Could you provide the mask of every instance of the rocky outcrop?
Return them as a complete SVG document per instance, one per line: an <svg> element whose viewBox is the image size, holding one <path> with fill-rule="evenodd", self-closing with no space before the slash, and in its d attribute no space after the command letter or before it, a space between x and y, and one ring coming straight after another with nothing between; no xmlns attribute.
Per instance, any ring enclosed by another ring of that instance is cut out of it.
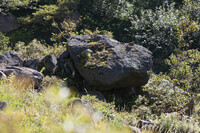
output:
<svg viewBox="0 0 200 133"><path fill-rule="evenodd" d="M19 87L25 88L28 87L33 86L34 88L38 88L41 81L43 77L43 74L34 69L36 69L39 62L39 59L28 60L23 62L23 60L16 54L18 53L12 52L8 52L1 55L0 56L0 79L7 79L11 74L15 75L15 77L14 79L16 84L20 85ZM25 66L27 67L22 67ZM31 68L26 68L29 67ZM31 69L32 67L33 69Z"/></svg>
<svg viewBox="0 0 200 133"><path fill-rule="evenodd" d="M16 17L9 13L5 13L0 11L0 32L9 32L18 28L19 27Z"/></svg>
<svg viewBox="0 0 200 133"><path fill-rule="evenodd" d="M68 51L73 62L75 66L78 71L90 85L101 90L106 90L120 88L131 88L133 87L138 88L147 83L149 78L147 71L151 70L152 66L152 55L150 51L143 47L136 44L130 43L122 43L107 36L101 35L94 35L88 36L83 35L79 36L76 36L69 40L68 45Z"/></svg>
<svg viewBox="0 0 200 133"><path fill-rule="evenodd" d="M8 66L6 65L13 66L22 66L23 62L21 58L19 57L17 53L13 52L7 52L1 55L0 56L0 66Z"/></svg>
<svg viewBox="0 0 200 133"><path fill-rule="evenodd" d="M43 77L43 74L35 70L28 68L24 67L10 66L4 66L6 67L1 67L0 70L3 74L4 73L7 77L10 76L12 74L16 76L15 79L16 80L15 83L18 84L18 83L24 88L33 86L33 87L37 88L39 87L39 83L40 83Z"/></svg>

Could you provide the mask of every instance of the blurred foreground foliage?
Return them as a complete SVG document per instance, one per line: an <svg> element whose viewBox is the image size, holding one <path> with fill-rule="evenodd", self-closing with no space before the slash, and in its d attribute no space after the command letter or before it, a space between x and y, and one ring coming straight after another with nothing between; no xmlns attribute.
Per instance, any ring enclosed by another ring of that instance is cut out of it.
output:
<svg viewBox="0 0 200 133"><path fill-rule="evenodd" d="M167 84L160 85L167 76L153 76L150 83L145 87L151 89L152 94L157 94L156 102L152 104L148 103L148 98L144 98L144 96L139 96L135 102L131 111L116 111L115 102L108 103L98 100L95 96L85 95L80 98L88 101L97 112L93 114L83 106L73 106L73 101L79 99L78 93L69 87L66 87L64 81L53 77L44 79L44 90L38 93L32 88L22 88L14 82L15 76L11 75L7 80L1 80L0 90L0 101L8 101L9 105L2 111L0 111L0 120L1 126L0 131L5 133L14 132L21 133L44 132L64 132L69 133L78 132L82 133L83 131L89 133L101 132L118 133L122 132L126 133L130 133L132 132L129 126L138 126L137 122L141 119L149 120L150 118L154 123L150 128L141 130L144 132L152 132L157 133L164 132L174 132L172 131L188 133L189 132L198 132L200 131L198 119L200 119L198 115L200 106L198 105L194 112L190 117L186 115L179 109L183 109L184 103L187 103L186 95L172 90L169 88L166 89ZM159 111L160 115L156 115ZM167 110L163 109L167 107Z"/></svg>

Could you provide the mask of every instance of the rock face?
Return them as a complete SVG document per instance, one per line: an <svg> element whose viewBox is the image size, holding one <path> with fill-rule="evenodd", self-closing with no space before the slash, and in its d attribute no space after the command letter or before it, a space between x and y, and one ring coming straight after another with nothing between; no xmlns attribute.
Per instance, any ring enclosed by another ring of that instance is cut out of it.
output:
<svg viewBox="0 0 200 133"><path fill-rule="evenodd" d="M60 76L62 77L66 77L71 74L74 70L74 68L68 52L66 51L64 52L60 55L58 59L56 71L55 73Z"/></svg>
<svg viewBox="0 0 200 133"><path fill-rule="evenodd" d="M19 24L18 26L17 20L13 15L8 13L9 14L3 13L5 12L0 12L0 32L9 32L18 28Z"/></svg>
<svg viewBox="0 0 200 133"><path fill-rule="evenodd" d="M40 62L40 59L38 58L34 59L27 60L23 62L23 66L26 67L31 68L37 70L38 66Z"/></svg>
<svg viewBox="0 0 200 133"><path fill-rule="evenodd" d="M54 73L54 69L56 68L57 61L55 56L50 54L50 55L45 56L42 60L41 62L41 66L44 67L45 67L45 72L44 73L48 75L52 75L50 74Z"/></svg>
<svg viewBox="0 0 200 133"><path fill-rule="evenodd" d="M148 82L149 76L146 72L152 69L152 53L144 47L131 43L121 43L113 39L108 36L100 35L94 35L88 36L82 35L80 36L76 36L71 39L68 43L68 50L73 61L76 67L79 72L85 79L87 81L94 87L98 88L102 90L106 90L118 88L125 88L140 87Z"/></svg>
<svg viewBox="0 0 200 133"><path fill-rule="evenodd" d="M19 82L17 82L15 83L20 83L24 88L27 87L34 86L36 89L39 85L39 84L41 81L43 77L43 74L35 70L29 68L23 67L11 66L7 66L5 67L1 67L0 70L2 72L8 77L9 75L13 73L16 77L15 79Z"/></svg>
<svg viewBox="0 0 200 133"><path fill-rule="evenodd" d="M1 67L2 65L17 66L22 66L23 62L21 58L16 54L18 53L12 52L9 52L5 53L1 55L0 56L0 63Z"/></svg>

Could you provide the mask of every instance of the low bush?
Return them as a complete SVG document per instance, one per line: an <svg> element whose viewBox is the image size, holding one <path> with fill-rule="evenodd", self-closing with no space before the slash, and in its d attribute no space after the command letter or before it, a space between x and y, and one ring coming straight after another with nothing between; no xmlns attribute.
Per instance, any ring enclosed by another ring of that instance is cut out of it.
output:
<svg viewBox="0 0 200 133"><path fill-rule="evenodd" d="M61 54L66 50L65 46L61 45L57 45L55 44L52 46L50 46L43 44L39 41L35 39L34 40L27 45L26 45L22 42L18 42L16 45L14 50L18 52L19 56L24 59L25 59L42 58L47 55L50 54L52 54L58 58L60 55Z"/></svg>
<svg viewBox="0 0 200 133"><path fill-rule="evenodd" d="M193 107L187 106L189 105L187 104L193 100L191 94L188 94L188 92L185 92L181 89L175 86L171 83L171 81L170 77L163 75L155 75L153 74L150 79L150 81L143 87L144 91L147 91L147 98L149 99L149 103L145 105L149 106L152 112L152 113L159 114L165 113L178 112L184 114L191 114L190 110L191 111L193 111L194 107L194 103L193 102Z"/></svg>
<svg viewBox="0 0 200 133"><path fill-rule="evenodd" d="M172 54L166 62L170 65L170 70L168 75L170 76L174 85L178 86L184 90L188 92L199 92L200 90L200 53L196 48L195 50L179 51L181 52L177 55Z"/></svg>
<svg viewBox="0 0 200 133"><path fill-rule="evenodd" d="M5 36L4 34L0 32L0 54L1 54L5 52L7 52L11 50L11 47L9 47L9 42L10 44L9 37Z"/></svg>
<svg viewBox="0 0 200 133"><path fill-rule="evenodd" d="M181 115L178 113L170 113L168 114L163 114L157 119L157 123L159 126L161 131L164 132L169 132L171 133L175 131L175 132L180 133L195 133L200 132L199 123L199 122L194 119L194 118L182 115Z"/></svg>

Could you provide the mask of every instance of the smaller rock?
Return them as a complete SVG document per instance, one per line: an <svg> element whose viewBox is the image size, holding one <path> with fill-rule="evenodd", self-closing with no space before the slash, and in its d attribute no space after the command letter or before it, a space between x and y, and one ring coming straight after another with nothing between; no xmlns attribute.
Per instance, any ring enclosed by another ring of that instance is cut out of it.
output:
<svg viewBox="0 0 200 133"><path fill-rule="evenodd" d="M131 129L132 133L141 133L141 130L139 128L131 126L128 127Z"/></svg>
<svg viewBox="0 0 200 133"><path fill-rule="evenodd" d="M84 111L91 113L93 113L97 111L92 107L88 101L81 99L77 99L78 100L74 100L72 103L72 108L76 110L77 107L83 107Z"/></svg>
<svg viewBox="0 0 200 133"><path fill-rule="evenodd" d="M0 72L0 80L8 79L7 78L7 77L1 70Z"/></svg>
<svg viewBox="0 0 200 133"><path fill-rule="evenodd" d="M19 57L17 53L13 52L7 52L1 55L0 56L0 65L3 66L9 65L10 66L22 66L23 62L21 58Z"/></svg>
<svg viewBox="0 0 200 133"><path fill-rule="evenodd" d="M17 85L20 85L20 87L24 88L32 86L36 88L38 88L41 81L42 81L43 75L43 74L37 71L30 68L23 67L11 66L8 66L0 68L0 71L4 73L7 77L11 75L11 74L15 75L15 82L13 82Z"/></svg>
<svg viewBox="0 0 200 133"><path fill-rule="evenodd" d="M6 101L0 101L0 110L4 110L7 105L8 107L9 103Z"/></svg>
<svg viewBox="0 0 200 133"><path fill-rule="evenodd" d="M69 53L66 51L64 52L59 56L58 61L60 60L67 59L70 57Z"/></svg>
<svg viewBox="0 0 200 133"><path fill-rule="evenodd" d="M51 54L46 56L42 59L41 63L41 67L45 67L44 73L47 75L50 75L54 73L56 67L57 61L55 56Z"/></svg>
<svg viewBox="0 0 200 133"><path fill-rule="evenodd" d="M109 114L108 117L112 120L116 118L117 116L116 115L112 113L113 114Z"/></svg>
<svg viewBox="0 0 200 133"><path fill-rule="evenodd" d="M138 123L138 127L141 128L145 128L146 129L155 124L153 122L152 120L140 120Z"/></svg>
<svg viewBox="0 0 200 133"><path fill-rule="evenodd" d="M37 70L40 60L39 58L35 58L37 59L32 59L24 61L23 66L26 67L31 68Z"/></svg>
<svg viewBox="0 0 200 133"><path fill-rule="evenodd" d="M17 18L13 15L9 13L7 13L1 12L1 9L0 11L0 32L9 32L14 30L18 28L19 26L18 21L17 23Z"/></svg>

